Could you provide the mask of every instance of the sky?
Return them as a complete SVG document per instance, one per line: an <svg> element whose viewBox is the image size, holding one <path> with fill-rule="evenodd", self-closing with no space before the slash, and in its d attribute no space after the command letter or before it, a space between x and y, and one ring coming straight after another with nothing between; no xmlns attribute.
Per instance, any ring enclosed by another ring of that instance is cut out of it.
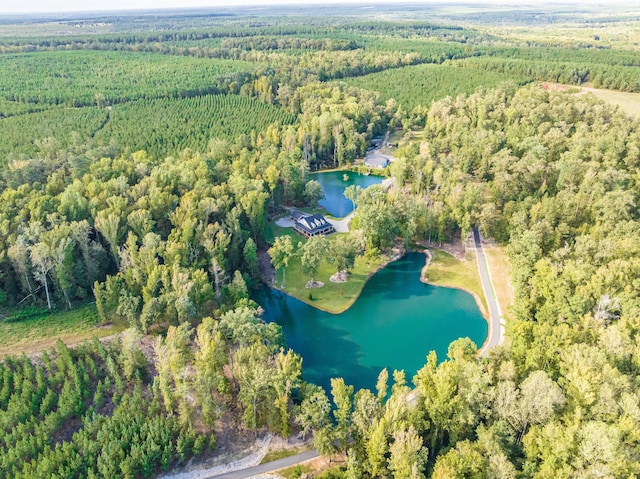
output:
<svg viewBox="0 0 640 479"><path fill-rule="evenodd" d="M126 9L146 9L230 6L268 4L302 4L315 3L319 4L338 3L394 3L395 0L249 0L0 0L0 13L37 13L60 12L91 11L121 10ZM420 3L465 3L497 3L501 4L506 3L516 4L527 3L532 4L549 3L541 0L530 0L521 2L510 0L416 0ZM606 0L582 0L581 3L606 3ZM415 0L402 0L397 3L417 2Z"/></svg>
<svg viewBox="0 0 640 479"><path fill-rule="evenodd" d="M383 0L315 0L310 1L298 0L0 0L0 12L7 13L18 13L27 12L31 13L50 12L100 11L107 10L140 9L176 8L203 7L230 6L247 5L324 3L378 3Z"/></svg>

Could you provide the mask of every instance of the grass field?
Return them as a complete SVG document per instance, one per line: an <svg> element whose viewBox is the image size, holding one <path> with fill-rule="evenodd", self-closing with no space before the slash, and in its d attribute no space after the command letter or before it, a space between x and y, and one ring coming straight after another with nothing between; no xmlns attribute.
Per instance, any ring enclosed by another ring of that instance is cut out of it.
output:
<svg viewBox="0 0 640 479"><path fill-rule="evenodd" d="M514 291L510 279L511 266L506 253L506 248L502 246L485 246L483 248L488 261L492 281L494 288L503 316L508 320L510 316L510 309L513 304L514 298Z"/></svg>
<svg viewBox="0 0 640 479"><path fill-rule="evenodd" d="M387 155L394 156L398 148L394 145L398 145L405 135L405 131L401 129L394 129L389 132L389 136L387 142L394 146L387 146L386 144L381 147L380 151L383 155Z"/></svg>
<svg viewBox="0 0 640 479"><path fill-rule="evenodd" d="M637 118L640 118L640 93L634 93L611 90L590 88L582 88L582 90L591 93L598 98L608 103L619 106L621 110L630 115Z"/></svg>
<svg viewBox="0 0 640 479"><path fill-rule="evenodd" d="M7 355L18 355L22 353L29 354L45 350L53 347L58 339L62 340L65 344L70 345L81 342L94 336L101 337L110 336L126 329L126 325L115 325L107 327L100 326L97 311L94 305L87 305L74 310L51 313L44 312L26 319L14 322L0 322L0 357Z"/></svg>
<svg viewBox="0 0 640 479"><path fill-rule="evenodd" d="M378 269L383 260L367 264L364 258L358 258L347 283L332 283L329 278L337 271L333 265L323 262L315 276L315 280L323 282L324 286L320 288L308 289L304 286L312 278L308 274L303 272L299 257L294 257L286 269L286 287L283 291L300 300L317 308L336 314L344 311L350 307L358 298L370 275ZM270 222L267 232L267 238L289 234L296 249L299 242L303 242L306 240L298 235L290 228L282 228ZM276 285L280 286L282 279L282 273L278 270ZM330 241L334 240L339 234L334 234L327 237Z"/></svg>
<svg viewBox="0 0 640 479"><path fill-rule="evenodd" d="M431 262L425 273L425 279L431 284L439 286L458 288L472 293L481 304L482 313L486 316L488 310L479 276L475 255L471 252L467 253L465 261L460 261L453 256L441 250L430 249L433 256Z"/></svg>

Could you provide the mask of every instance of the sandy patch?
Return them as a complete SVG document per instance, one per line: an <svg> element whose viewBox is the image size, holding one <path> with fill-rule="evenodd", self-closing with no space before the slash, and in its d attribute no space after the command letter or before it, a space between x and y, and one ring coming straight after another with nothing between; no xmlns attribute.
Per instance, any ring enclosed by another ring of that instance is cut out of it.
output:
<svg viewBox="0 0 640 479"><path fill-rule="evenodd" d="M232 462L212 464L203 463L195 465L191 461L182 469L188 469L185 471L175 470L171 472L164 473L159 476L162 479L206 479L210 477L248 468L259 464L268 451L272 438L270 434L261 439L256 439L252 447L244 452L252 452L244 457L243 457ZM210 462L215 462L228 460L226 456L221 456Z"/></svg>

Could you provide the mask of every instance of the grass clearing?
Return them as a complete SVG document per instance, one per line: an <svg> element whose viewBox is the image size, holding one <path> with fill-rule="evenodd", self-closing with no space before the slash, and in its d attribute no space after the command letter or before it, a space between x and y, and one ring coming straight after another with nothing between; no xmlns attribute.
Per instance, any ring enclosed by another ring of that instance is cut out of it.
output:
<svg viewBox="0 0 640 479"><path fill-rule="evenodd" d="M304 286L311 278L309 274L303 272L300 259L296 257L290 263L286 270L286 285L285 292L310 305L329 312L337 314L346 310L356 301L369 278L383 262L383 260L367 264L364 258L358 258L347 282L343 283L332 283L329 278L337 271L333 265L323 262L315 276L315 280L323 282L324 286L320 288L308 289ZM339 234L334 234L328 238L332 241ZM278 281L283 277L279 272ZM303 241L299 236L297 241Z"/></svg>
<svg viewBox="0 0 640 479"><path fill-rule="evenodd" d="M358 258L347 282L343 283L331 283L330 278L336 271L335 267L326 262L322 263L315 276L315 280L323 282L324 286L320 288L308 289L304 286L312 277L303 271L299 257L294 257L286 269L286 286L284 292L316 308L335 314L341 313L347 309L356 301L369 278L384 262L385 258L373 261L368 264L364 258ZM302 237L296 234L292 228L285 228L277 226L274 221L267 224L267 240L271 241L277 236L290 235L296 251L298 243L307 241ZM282 279L282 272L278 270L276 286L280 287ZM335 233L328 236L329 241L335 240L340 233Z"/></svg>
<svg viewBox="0 0 640 479"><path fill-rule="evenodd" d="M618 106L623 112L632 117L640 118L640 93L627 92L614 90L572 85L550 82L542 82L542 87L547 90L554 91L564 91L573 93L577 96L583 95L588 93L592 94L597 98L611 105Z"/></svg>
<svg viewBox="0 0 640 479"><path fill-rule="evenodd" d="M86 305L74 310L49 313L45 312L20 321L12 322L0 322L0 357L7 355L18 355L23 353L30 354L49 349L54 346L58 338L68 345L75 344L91 338L95 336L100 337L110 336L126 329L126 325L120 324L109 326L101 326L95 305Z"/></svg>
<svg viewBox="0 0 640 479"><path fill-rule="evenodd" d="M301 453L308 451L311 447L300 446L302 447L298 447L287 449L270 450L264 457L259 464L263 464L282 459Z"/></svg>
<svg viewBox="0 0 640 479"><path fill-rule="evenodd" d="M506 253L506 247L497 245L495 246L485 246L483 248L487 258L492 281L494 288L500 307L502 313L505 318L509 319L511 307L514 301L514 290L510 280L511 266Z"/></svg>
<svg viewBox="0 0 640 479"><path fill-rule="evenodd" d="M472 294L480 304L483 315L487 315L488 308L480 280L475 255L473 252L467 252L465 261L460 261L453 256L441 250L431 249L432 256L432 260L424 275L425 279L431 284L438 286L452 287L464 290Z"/></svg>
<svg viewBox="0 0 640 479"><path fill-rule="evenodd" d="M313 468L310 464L300 464L284 469L277 471L277 475L282 477L286 479L296 479L300 478L304 474L308 474L306 473L312 472Z"/></svg>
<svg viewBox="0 0 640 479"><path fill-rule="evenodd" d="M582 90L590 93L602 100L606 102L617 106L627 114L640 119L640 93L634 93L611 90L590 88L582 88Z"/></svg>
<svg viewBox="0 0 640 479"><path fill-rule="evenodd" d="M383 145L383 146L380 150L381 154L387 155L394 156L397 149L396 145L398 145L405 135L405 131L401 129L394 129L389 132L389 136L387 140L392 146Z"/></svg>

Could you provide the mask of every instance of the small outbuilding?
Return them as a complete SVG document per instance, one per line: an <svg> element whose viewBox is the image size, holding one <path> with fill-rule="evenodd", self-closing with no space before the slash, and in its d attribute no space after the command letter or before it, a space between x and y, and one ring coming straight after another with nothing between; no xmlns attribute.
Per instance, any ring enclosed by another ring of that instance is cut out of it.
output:
<svg viewBox="0 0 640 479"><path fill-rule="evenodd" d="M335 232L333 225L326 220L322 214L315 214L311 215L295 210L291 210L291 217L294 222L293 228L298 233L308 238L312 236L325 235Z"/></svg>

